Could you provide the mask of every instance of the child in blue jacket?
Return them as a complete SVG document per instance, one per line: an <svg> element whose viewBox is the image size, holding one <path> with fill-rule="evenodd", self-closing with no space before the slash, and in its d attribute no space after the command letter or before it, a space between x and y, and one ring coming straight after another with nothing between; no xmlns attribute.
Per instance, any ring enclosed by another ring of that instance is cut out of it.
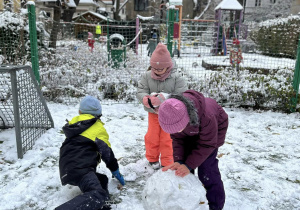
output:
<svg viewBox="0 0 300 210"><path fill-rule="evenodd" d="M80 103L79 114L66 124L63 128L66 138L60 149L59 167L60 173L60 178L63 185L69 184L79 187L83 194L77 196L71 200L63 204L56 208L58 210L67 210L80 209L84 210L97 209L110 209L110 207L105 204L109 199L109 195L107 187L108 181L107 176L96 172L96 166L100 163L101 159L105 162L106 166L119 181L122 185L126 185L123 177L119 171L119 166L110 145L109 136L104 127L104 123L100 119L102 112L102 108L99 100L91 96L86 96Z"/></svg>

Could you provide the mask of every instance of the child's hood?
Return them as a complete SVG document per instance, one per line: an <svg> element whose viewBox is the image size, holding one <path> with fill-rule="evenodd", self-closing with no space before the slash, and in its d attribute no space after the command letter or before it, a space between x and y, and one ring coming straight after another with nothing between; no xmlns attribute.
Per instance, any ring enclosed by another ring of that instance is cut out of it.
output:
<svg viewBox="0 0 300 210"><path fill-rule="evenodd" d="M188 122L193 126L198 126L199 124L199 122L198 111L194 105L194 103L190 98L186 97L182 94L172 94L167 98L173 98L178 100L184 103L185 107L186 106L190 121ZM188 91L186 91L183 93L188 93Z"/></svg>
<svg viewBox="0 0 300 210"><path fill-rule="evenodd" d="M67 138L71 138L78 135L82 133L94 124L97 120L98 119L94 116L89 114L82 114L80 115L75 117L70 121L62 128Z"/></svg>

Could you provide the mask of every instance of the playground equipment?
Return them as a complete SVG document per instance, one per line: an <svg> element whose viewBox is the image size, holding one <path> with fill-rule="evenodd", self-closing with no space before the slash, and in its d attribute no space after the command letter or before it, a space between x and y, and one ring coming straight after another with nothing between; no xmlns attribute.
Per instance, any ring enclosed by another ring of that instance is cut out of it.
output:
<svg viewBox="0 0 300 210"><path fill-rule="evenodd" d="M233 44L230 50L230 62L233 68L236 67L237 72L239 70L239 66L240 64L243 60L242 52L241 49L239 40L235 38L233 38Z"/></svg>
<svg viewBox="0 0 300 210"><path fill-rule="evenodd" d="M152 57L151 56L157 45L157 37L156 33L153 33L151 40L150 38L149 41L147 48L148 52L148 56Z"/></svg>
<svg viewBox="0 0 300 210"><path fill-rule="evenodd" d="M0 128L3 129L11 128L15 127L16 142L18 158L23 158L23 156L28 150L32 148L35 141L48 129L54 127L53 121L39 86L31 68L28 66L7 66L1 65L0 70Z"/></svg>
<svg viewBox="0 0 300 210"><path fill-rule="evenodd" d="M123 35L119 34L113 34L108 38L107 42L108 56L108 60L111 65L112 62L112 67L115 68L119 68L121 63L123 62L124 67L126 67L125 63L126 57L126 42Z"/></svg>
<svg viewBox="0 0 300 210"><path fill-rule="evenodd" d="M172 49L174 43L174 49L176 49L176 55L180 55L181 35L181 30L182 10L182 0L169 0L169 8L167 14L167 20L168 18L167 26L168 30L167 35L167 48L173 58L174 53Z"/></svg>
<svg viewBox="0 0 300 210"><path fill-rule="evenodd" d="M246 39L247 35L247 25L242 24L243 14L243 6L236 0L223 0L215 9L215 20L200 20L182 19L182 0L170 0L169 2L167 14L167 46L172 57L177 54L178 56L183 53L187 53L198 54L198 56L203 53L207 54L207 52L200 52L200 50L196 50L199 45L209 47L211 48L211 52L215 55L222 54L226 55L229 51L227 49L227 43L230 47L233 37L239 39L241 38ZM193 34L194 40L191 40L189 37L185 36L186 33ZM180 51L182 47L183 52ZM213 41L207 41L209 39ZM197 40L194 38L197 37Z"/></svg>
<svg viewBox="0 0 300 210"><path fill-rule="evenodd" d="M227 49L226 39L232 39L233 37L239 39L240 35L243 16L243 6L236 0L223 0L215 9L215 20L217 20L215 23L215 31L216 35L215 40L215 55L220 54L223 49L223 54L226 55L226 47ZM228 23L228 31L227 31L226 27L226 23ZM227 17L225 16L226 14L227 12Z"/></svg>

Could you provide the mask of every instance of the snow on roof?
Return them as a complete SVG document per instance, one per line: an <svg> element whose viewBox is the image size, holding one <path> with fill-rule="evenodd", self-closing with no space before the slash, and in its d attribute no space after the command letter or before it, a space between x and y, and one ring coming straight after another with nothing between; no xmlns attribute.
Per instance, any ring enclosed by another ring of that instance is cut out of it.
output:
<svg viewBox="0 0 300 210"><path fill-rule="evenodd" d="M35 5L34 1L31 0L26 3L26 4L31 5Z"/></svg>
<svg viewBox="0 0 300 210"><path fill-rule="evenodd" d="M56 0L36 0L36 2L56 2Z"/></svg>
<svg viewBox="0 0 300 210"><path fill-rule="evenodd" d="M89 13L100 18L100 19L107 20L107 17L104 16L98 13L97 13L91 11L87 11L83 13L82 13L79 15L73 17L72 19L74 19L78 18L78 17L83 15ZM108 20L111 22L113 22L113 20L111 19Z"/></svg>
<svg viewBox="0 0 300 210"><path fill-rule="evenodd" d="M77 7L74 1L75 0L67 0L69 1L65 1L65 4L69 7ZM81 1L83 0L79 0Z"/></svg>
<svg viewBox="0 0 300 210"><path fill-rule="evenodd" d="M117 34L112 34L109 39L112 40L110 39L116 38L120 39L122 42L124 40L124 36L120 34L119 34L115 33Z"/></svg>
<svg viewBox="0 0 300 210"><path fill-rule="evenodd" d="M214 9L216 10L220 9L227 10L243 10L243 6L236 0L224 0Z"/></svg>
<svg viewBox="0 0 300 210"><path fill-rule="evenodd" d="M80 3L94 3L94 1L92 0L80 0Z"/></svg>
<svg viewBox="0 0 300 210"><path fill-rule="evenodd" d="M94 5L99 6L99 4L93 0L80 0L79 3L79 5L84 4L89 4L92 5L90 4Z"/></svg>
<svg viewBox="0 0 300 210"><path fill-rule="evenodd" d="M102 1L103 3L112 5L112 1L110 0L111 1L108 0L104 1L106 0Z"/></svg>
<svg viewBox="0 0 300 210"><path fill-rule="evenodd" d="M76 7L76 5L74 1L75 0L68 0L70 1L65 1L65 4L69 7ZM58 0L36 0L36 2L55 2ZM83 0L79 0L81 1Z"/></svg>
<svg viewBox="0 0 300 210"><path fill-rule="evenodd" d="M138 18L142 20L150 20L154 18L154 16L148 17L144 17L140 15L137 15Z"/></svg>

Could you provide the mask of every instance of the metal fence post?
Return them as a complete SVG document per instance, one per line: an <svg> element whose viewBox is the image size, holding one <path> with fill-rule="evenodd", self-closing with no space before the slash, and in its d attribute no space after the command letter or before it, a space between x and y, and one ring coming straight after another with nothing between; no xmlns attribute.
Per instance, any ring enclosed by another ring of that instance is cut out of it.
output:
<svg viewBox="0 0 300 210"><path fill-rule="evenodd" d="M167 43L167 48L170 53L171 57L173 53L172 52L173 39L174 27L174 19L175 9L169 9L168 15L169 13L168 24L167 22L168 26Z"/></svg>
<svg viewBox="0 0 300 210"><path fill-rule="evenodd" d="M39 65L38 53L37 40L36 20L35 7L35 3L32 1L28 1L27 6L28 10L29 28L30 42L31 56L32 68L37 81L40 85Z"/></svg>
<svg viewBox="0 0 300 210"><path fill-rule="evenodd" d="M110 46L109 31L109 18L107 18L107 48L108 54L107 52L108 56L108 62L110 62L110 55L111 51Z"/></svg>
<svg viewBox="0 0 300 210"><path fill-rule="evenodd" d="M16 140L17 152L18 158L22 159L23 157L22 139L21 134L21 122L19 108L19 102L17 86L17 79L16 72L17 71L13 70L11 72L11 84L13 101L14 119L15 130Z"/></svg>
<svg viewBox="0 0 300 210"><path fill-rule="evenodd" d="M140 26L139 19L137 16L136 21L136 37L137 35L135 42L135 51L137 56L138 54L138 48L139 42L139 38L138 34L140 29L139 26Z"/></svg>
<svg viewBox="0 0 300 210"><path fill-rule="evenodd" d="M299 89L300 81L300 33L299 36L297 51L297 58L295 68L293 81L293 85L294 93L291 100L292 106L291 111L294 112L296 111L296 109L298 98Z"/></svg>

